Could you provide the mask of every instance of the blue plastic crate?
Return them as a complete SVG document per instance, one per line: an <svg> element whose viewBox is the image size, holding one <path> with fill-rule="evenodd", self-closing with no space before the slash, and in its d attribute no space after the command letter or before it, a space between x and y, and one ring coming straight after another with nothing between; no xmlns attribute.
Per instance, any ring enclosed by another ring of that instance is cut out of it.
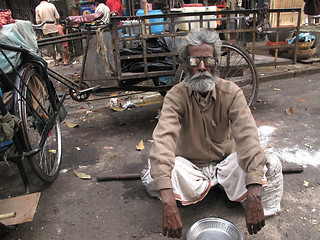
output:
<svg viewBox="0 0 320 240"><path fill-rule="evenodd" d="M151 33L157 34L160 33L164 32L164 25L152 25L151 28ZM162 11L160 10L149 10L148 13L148 15L163 15ZM164 22L164 19L162 18L155 18L153 19L149 19L149 23L153 23ZM137 15L142 16L144 15L144 11L143 9L139 9L136 14Z"/></svg>

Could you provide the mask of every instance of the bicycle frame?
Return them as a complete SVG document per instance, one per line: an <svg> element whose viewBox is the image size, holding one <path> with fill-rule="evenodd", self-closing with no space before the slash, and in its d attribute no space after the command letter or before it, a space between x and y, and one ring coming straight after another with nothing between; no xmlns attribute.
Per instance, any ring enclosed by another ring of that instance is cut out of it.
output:
<svg viewBox="0 0 320 240"><path fill-rule="evenodd" d="M33 105L36 101L37 106L41 107L49 118L48 122L43 122L45 126L42 132L41 138L36 147L25 152L26 147L25 147L17 134L14 135L13 140L16 146L18 155L7 159L17 164L25 186L26 192L29 193L30 191L28 180L25 173L21 160L27 157L28 158L40 152L43 148L47 138L54 125L56 119L65 99L66 95L65 93L59 102L56 93L52 84L47 74L47 70L45 62L39 58L35 57L28 51L24 49L0 44L0 51L12 68L14 74L20 81L25 88L28 88L21 75L18 70L13 64L3 50L19 52L23 54L23 63L31 63L38 68L42 77L41 80L46 86L48 90L49 101L50 101L53 108L53 114L50 115L41 105L39 101L35 96L32 91L28 91L31 95L34 102L29 102L23 95L19 90L15 82L0 68L0 73L3 78L1 81L6 82L13 89L14 93L14 105L17 104L18 96L24 100L27 104L30 109L41 119L36 110L34 110ZM0 97L0 106L2 115L5 115L7 112L5 105Z"/></svg>

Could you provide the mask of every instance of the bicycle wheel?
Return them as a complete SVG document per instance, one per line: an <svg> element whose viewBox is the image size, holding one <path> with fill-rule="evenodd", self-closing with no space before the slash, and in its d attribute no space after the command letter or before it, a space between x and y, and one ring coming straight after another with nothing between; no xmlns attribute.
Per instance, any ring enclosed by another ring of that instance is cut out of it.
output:
<svg viewBox="0 0 320 240"><path fill-rule="evenodd" d="M18 77L16 85L18 87L20 94L16 94L17 98L15 106L15 113L22 120L21 135L23 144L26 151L29 151L37 147L40 141L46 125L53 113L53 109L55 109L54 103L50 102L48 87L43 80L38 68L32 64L25 64L20 70L20 76L22 76L22 81ZM33 170L38 177L44 181L48 182L52 182L58 177L61 161L61 131L59 117L57 117L53 126L45 142L44 146L40 152L28 158L28 160Z"/></svg>
<svg viewBox="0 0 320 240"><path fill-rule="evenodd" d="M223 42L221 49L221 55L219 61L218 69L220 73L220 77L224 79L232 81L238 85L243 91L249 107L253 107L258 95L258 73L255 65L250 55L246 52L239 46L233 43ZM176 72L175 79L175 83L182 81L184 73L183 69L180 65Z"/></svg>

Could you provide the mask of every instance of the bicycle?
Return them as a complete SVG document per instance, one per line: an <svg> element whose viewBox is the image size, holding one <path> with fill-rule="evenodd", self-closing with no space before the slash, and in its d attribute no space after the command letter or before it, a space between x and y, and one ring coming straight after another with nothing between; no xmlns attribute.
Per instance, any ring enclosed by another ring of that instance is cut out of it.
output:
<svg viewBox="0 0 320 240"><path fill-rule="evenodd" d="M12 141L9 141L1 150L0 160L7 160L16 163L23 181L25 187L26 193L30 192L29 182L24 169L22 162L26 157L34 173L42 180L49 183L54 181L58 176L61 163L62 151L62 142L60 120L64 117L61 110L66 94L59 99L53 84L49 79L47 71L47 65L45 61L30 51L20 47L11 46L7 44L0 44L0 52L3 57L12 71L5 71L0 66L0 78L3 92L10 96L7 101L0 98L1 115L4 116L8 113L19 118L18 129L14 134ZM16 66L11 57L14 54L20 55L21 63Z"/></svg>

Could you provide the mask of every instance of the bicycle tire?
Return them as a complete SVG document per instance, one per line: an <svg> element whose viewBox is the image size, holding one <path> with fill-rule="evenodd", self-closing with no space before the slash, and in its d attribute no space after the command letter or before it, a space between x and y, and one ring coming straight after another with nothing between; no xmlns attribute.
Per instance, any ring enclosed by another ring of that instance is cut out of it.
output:
<svg viewBox="0 0 320 240"><path fill-rule="evenodd" d="M51 101L50 102L48 87L44 81L43 81L38 67L33 64L26 64L20 68L20 76L22 76L22 82L18 76L16 84L20 93L16 93L16 98L14 112L22 120L21 133L22 144L26 151L29 151L35 148L39 144L44 128L44 124L46 124L55 107ZM57 116L55 122L45 142L43 149L38 153L32 156L28 157L28 161L35 174L42 180L46 182L52 182L57 178L60 169L62 152L61 133L61 128L59 118ZM27 104L27 101L32 104Z"/></svg>
<svg viewBox="0 0 320 240"><path fill-rule="evenodd" d="M221 55L218 62L219 63L218 68L220 77L227 80L232 81L238 85L242 90L244 94L247 101L249 107L253 107L256 101L258 94L259 85L258 72L253 60L250 55L237 44L224 41L221 48ZM180 64L175 75L175 84L183 80L184 71Z"/></svg>

